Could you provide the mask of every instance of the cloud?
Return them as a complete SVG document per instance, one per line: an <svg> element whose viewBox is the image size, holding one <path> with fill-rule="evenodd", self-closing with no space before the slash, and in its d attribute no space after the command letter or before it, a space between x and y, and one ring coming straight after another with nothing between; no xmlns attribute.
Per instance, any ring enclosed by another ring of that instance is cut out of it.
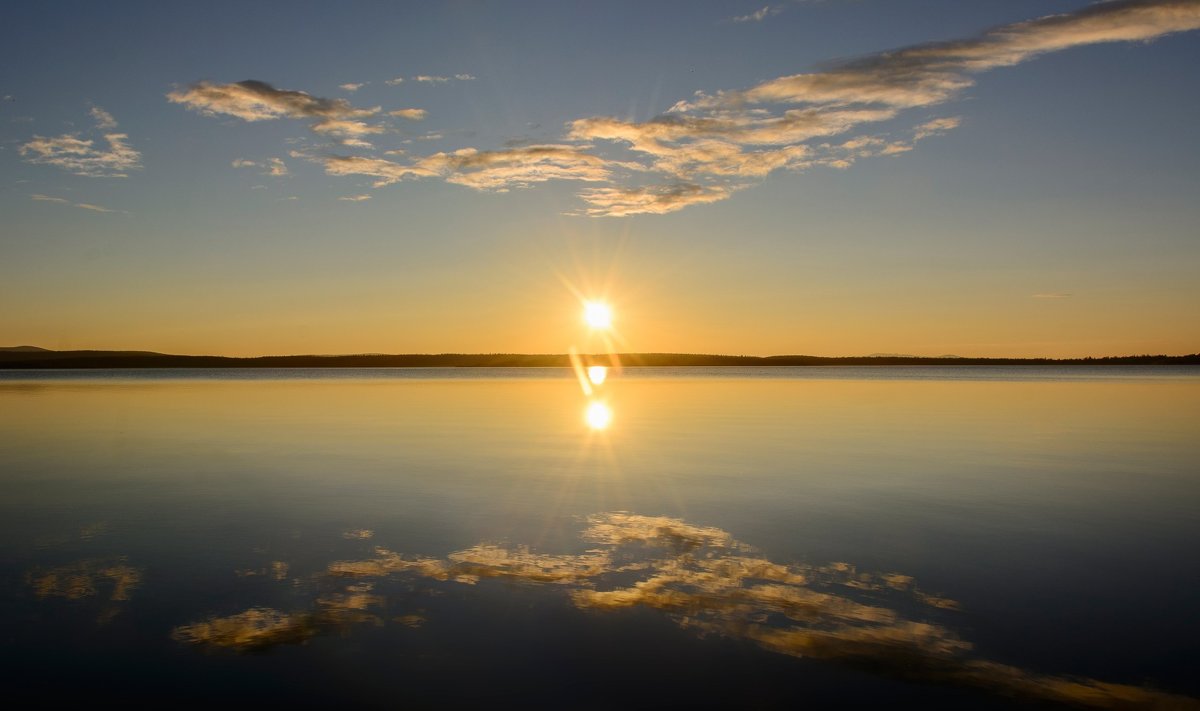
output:
<svg viewBox="0 0 1200 711"><path fill-rule="evenodd" d="M623 188L619 187L597 188L583 191L580 196L589 206L584 213L593 216L609 216L618 217L639 214L664 214L677 211L692 205L711 203L726 199L734 188L723 186L703 186L691 183L676 183L666 185Z"/></svg>
<svg viewBox="0 0 1200 711"><path fill-rule="evenodd" d="M403 77L397 77L385 81L385 84L392 86L396 86L401 84L405 81Z"/></svg>
<svg viewBox="0 0 1200 711"><path fill-rule="evenodd" d="M277 177L289 176L290 172L282 159L275 157L269 158L264 161L257 161L241 158L234 159L231 163L232 167L237 168L259 167L263 168L262 174Z"/></svg>
<svg viewBox="0 0 1200 711"><path fill-rule="evenodd" d="M731 21L736 23L755 22L760 22L769 16L777 14L783 10L783 6L779 5L775 6L768 5L748 14L731 18Z"/></svg>
<svg viewBox="0 0 1200 711"><path fill-rule="evenodd" d="M355 120L330 118L314 124L311 128L315 132L337 136L345 136L354 137L382 133L388 130L382 126L366 124L365 122Z"/></svg>
<svg viewBox="0 0 1200 711"><path fill-rule="evenodd" d="M309 159L324 164L326 174L335 176L362 175L376 178L373 186L378 188L410 178L427 177L435 177L435 173L417 166L401 164L383 159L358 156L345 156L331 155L318 157L303 156Z"/></svg>
<svg viewBox="0 0 1200 711"><path fill-rule="evenodd" d="M98 106L93 106L88 113L95 119L98 128L102 130L111 130L117 128L118 125L112 115Z"/></svg>
<svg viewBox="0 0 1200 711"><path fill-rule="evenodd" d="M167 96L169 101L210 116L229 115L250 122L284 118L319 119L312 127L314 131L330 133L351 133L377 132L375 127L368 127L359 120L380 113L380 107L356 108L346 100L316 97L302 91L277 89L264 81L247 80L229 84L218 84L206 81L195 83L186 89L169 92Z"/></svg>
<svg viewBox="0 0 1200 711"><path fill-rule="evenodd" d="M919 125L914 130L913 140L918 141L931 136L939 135L947 131L957 128L961 123L961 118L957 117L946 117L929 121Z"/></svg>
<svg viewBox="0 0 1200 711"><path fill-rule="evenodd" d="M605 116L571 121L568 136L575 140L612 142L642 155L646 169L667 174L673 187L654 189L619 187L584 192L583 199L594 205L585 212L592 215L638 214L642 202L647 211L671 211L680 199L694 205L727 197L748 178L760 179L778 169L801 170L817 166L845 168L864 157L909 152L915 142L957 128L960 118L931 119L912 128L910 141L877 136L871 144L831 146L813 143L814 139L849 134L865 126L895 119L907 110L930 107L947 102L974 83L973 75L996 67L1011 66L1049 52L1100 42L1146 41L1169 33L1200 29L1200 4L1192 0L1160 0L1144 2L1117 0L1097 4L1074 13L1050 16L1001 27L967 40L929 44L880 53L815 72L774 78L744 90L703 94L675 104L667 113L639 123ZM775 6L766 6L737 20L758 21L772 13ZM727 188L698 187L706 179L726 182Z"/></svg>
<svg viewBox="0 0 1200 711"><path fill-rule="evenodd" d="M369 200L373 197L369 194L358 194L360 195L344 196L338 198L339 201L345 201L360 202ZM348 533L343 535L348 538L352 538L356 537L363 538L370 538L370 532L366 531L367 535L357 536L353 536Z"/></svg>
<svg viewBox="0 0 1200 711"><path fill-rule="evenodd" d="M463 73L450 76L418 75L411 78L418 83L436 84L447 83L453 81L473 81L477 78L470 74Z"/></svg>
<svg viewBox="0 0 1200 711"><path fill-rule="evenodd" d="M427 115L427 111L423 109L413 108L405 108L388 112L388 116L392 116L412 120L423 120Z"/></svg>
<svg viewBox="0 0 1200 711"><path fill-rule="evenodd" d="M118 211L109 208L89 203L74 203L69 200L60 197L50 196L42 194L33 194L29 197L33 200L65 205L96 212L105 213L113 213Z"/></svg>
<svg viewBox="0 0 1200 711"><path fill-rule="evenodd" d="M106 148L97 148L95 139L81 137L77 134L65 134L55 137L44 137L35 135L33 139L19 147L19 153L28 163L52 165L76 175L88 177L128 177L128 171L141 168L141 154L127 144L128 134L114 132L117 124L111 115L98 107L92 107L90 113L96 122L97 128L106 144Z"/></svg>
<svg viewBox="0 0 1200 711"><path fill-rule="evenodd" d="M811 72L776 77L742 89L698 94L643 122L608 116L583 117L567 123L563 139L542 145L486 150L470 147L399 161L370 156L303 156L324 165L327 175L370 175L377 187L415 178L435 178L480 190L502 191L552 180L573 180L596 184L579 192L585 206L575 214L600 217L671 213L690 206L719 202L781 170L846 169L867 158L898 156L913 151L917 143L960 127L960 117L934 117L935 108L960 96L982 72L1027 61L1046 53L1097 43L1148 41L1167 34L1200 29L1200 3L1195 0L1109 0L1069 13L1048 16L995 28L963 40L918 45L878 53ZM224 85L202 82L168 97L203 113L231 115L250 121L284 118L313 118L313 130L354 148L374 149L364 138L389 130L375 120L382 108L355 108L346 101L313 97L303 92L278 90L259 81ZM474 80L471 74L447 76L417 75L411 81L429 84ZM759 21L778 11L779 5L767 5L736 20ZM423 109L395 109L386 116L414 120L426 118ZM436 130L401 142L444 138Z"/></svg>
<svg viewBox="0 0 1200 711"><path fill-rule="evenodd" d="M355 92L367 84L367 82L363 82L361 83L347 83L339 85L339 88L343 90L351 93Z"/></svg>
<svg viewBox="0 0 1200 711"><path fill-rule="evenodd" d="M76 203L74 207L102 213L110 213L115 211L105 207L87 203Z"/></svg>
<svg viewBox="0 0 1200 711"><path fill-rule="evenodd" d="M331 155L315 157L303 154L297 154L325 165L326 173L332 175L364 175L376 178L375 188L414 178L442 178L448 182L481 190L504 190L556 179L602 182L610 179L612 168L621 165L588 153L582 148L569 145L535 145L497 151L479 151L471 148L433 154L406 164L377 158Z"/></svg>

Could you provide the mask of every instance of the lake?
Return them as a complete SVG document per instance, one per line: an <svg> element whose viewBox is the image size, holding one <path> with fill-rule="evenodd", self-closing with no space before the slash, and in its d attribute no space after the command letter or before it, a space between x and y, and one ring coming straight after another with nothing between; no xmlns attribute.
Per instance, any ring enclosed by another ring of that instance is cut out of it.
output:
<svg viewBox="0 0 1200 711"><path fill-rule="evenodd" d="M597 385L561 369L432 369L0 371L0 601L6 693L12 698L140 704L427 707L484 704L569 707L733 706L760 707L906 705L941 708L1073 705L1088 708L1197 708L1200 692L1200 371L1198 367L1023 367L627 368Z"/></svg>

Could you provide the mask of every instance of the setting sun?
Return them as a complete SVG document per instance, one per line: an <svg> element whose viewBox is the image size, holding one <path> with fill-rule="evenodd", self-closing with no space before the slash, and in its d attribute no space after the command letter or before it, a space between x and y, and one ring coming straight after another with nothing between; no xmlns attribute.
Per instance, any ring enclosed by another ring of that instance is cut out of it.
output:
<svg viewBox="0 0 1200 711"><path fill-rule="evenodd" d="M606 330L611 328L613 315L611 307L603 302L589 301L584 304L584 320L590 328L598 330Z"/></svg>

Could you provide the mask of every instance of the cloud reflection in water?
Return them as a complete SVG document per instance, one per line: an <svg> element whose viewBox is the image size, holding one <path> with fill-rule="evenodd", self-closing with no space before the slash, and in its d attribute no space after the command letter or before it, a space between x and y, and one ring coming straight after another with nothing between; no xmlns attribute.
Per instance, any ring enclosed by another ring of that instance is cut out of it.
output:
<svg viewBox="0 0 1200 711"><path fill-rule="evenodd" d="M937 619L957 608L957 602L920 590L909 575L864 573L846 562L819 566L774 563L720 529L693 525L679 519L610 512L590 516L581 538L593 547L579 554L544 554L525 548L482 543L441 558L408 558L379 546L371 559L331 562L322 576L326 581L347 578L360 580L339 593L319 597L312 612L296 615L260 608L175 629L174 639L242 649L260 649L275 644L302 641L325 625L364 622L380 625L383 619L366 611L385 603L363 579L407 575L473 585L486 577L562 586L578 609L606 613L633 608L657 609L683 628L751 641L772 652L837 662L898 678L973 687L1008 696L1094 708L1200 708L1196 700L1140 687L1083 679L1049 676L970 656L972 647ZM423 619L408 614L392 620Z"/></svg>

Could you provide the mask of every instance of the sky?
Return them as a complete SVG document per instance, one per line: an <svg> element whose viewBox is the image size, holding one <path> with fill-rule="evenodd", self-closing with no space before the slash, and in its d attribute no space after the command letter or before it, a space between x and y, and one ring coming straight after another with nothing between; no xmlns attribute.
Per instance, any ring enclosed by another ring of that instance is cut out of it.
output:
<svg viewBox="0 0 1200 711"><path fill-rule="evenodd" d="M8 5L0 59L0 344L228 355L455 352L557 353L600 346L581 321L581 300L605 300L614 310L613 345L622 351L742 354L1036 356L1067 357L1200 352L1200 0L802 0L787 2L524 3L47 2Z"/></svg>

